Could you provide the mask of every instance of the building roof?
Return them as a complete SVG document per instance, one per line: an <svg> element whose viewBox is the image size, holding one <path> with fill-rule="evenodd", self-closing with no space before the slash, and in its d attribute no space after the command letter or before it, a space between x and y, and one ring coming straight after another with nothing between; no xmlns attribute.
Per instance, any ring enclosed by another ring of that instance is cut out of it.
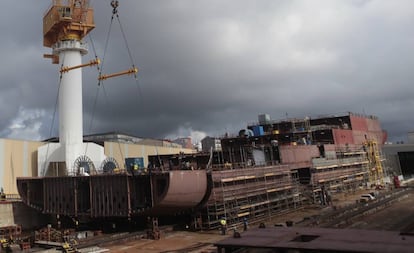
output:
<svg viewBox="0 0 414 253"><path fill-rule="evenodd" d="M83 136L84 141L98 142L111 141L118 142L133 143L137 143L142 140L142 138L119 132L107 132L103 133L98 133L94 134L86 135ZM57 142L59 141L59 137L53 137L42 141L45 142Z"/></svg>

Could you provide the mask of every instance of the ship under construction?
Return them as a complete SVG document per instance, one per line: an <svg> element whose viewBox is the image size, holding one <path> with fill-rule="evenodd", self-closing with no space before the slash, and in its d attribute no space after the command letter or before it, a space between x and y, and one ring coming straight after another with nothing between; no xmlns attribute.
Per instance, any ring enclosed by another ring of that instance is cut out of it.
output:
<svg viewBox="0 0 414 253"><path fill-rule="evenodd" d="M45 56L60 65L59 124L59 142L51 142L39 147L37 158L39 177L17 178L18 192L24 203L42 213L57 217L69 217L74 220L133 219L150 216L190 215L194 220L194 227L213 229L219 227L219 220L225 218L229 224L238 224L245 220L260 221L279 213L301 207L306 202L325 204L332 192L339 191L349 191L358 187L381 184L383 176L380 148L387 138L376 117L347 113L337 116L322 116L313 118L273 120L267 115L260 115L257 123L249 125L234 136L226 135L220 139L221 149L203 153L187 154L155 155L148 157L146 166L125 164L105 155L102 146L93 142L84 142L82 127L82 67L101 64L97 58L86 65L81 63L81 57L89 52L82 39L94 28L93 11L86 0L54 0L44 17L44 46L52 48L52 54ZM138 69L133 65L131 69L111 74L99 74L98 81L126 74L136 75ZM117 15L117 1L112 1L113 14Z"/></svg>
<svg viewBox="0 0 414 253"><path fill-rule="evenodd" d="M217 229L223 216L229 224L240 225L246 219L250 221L263 221L277 214L293 210L310 203L327 204L329 195L341 192L352 192L360 188L372 187L384 184L383 180L384 176L380 148L386 137L376 117L347 113L340 116L332 116L276 121L272 120L260 121L242 130L235 136L225 136L220 138L221 150L188 154L154 155L148 157L148 166L142 168L126 167L121 173L115 170L108 170L99 174L56 177L18 178L18 188L23 201L30 206L45 214L67 216L79 219L85 218L92 219L127 219L151 216L187 215L194 218L194 228Z"/></svg>
<svg viewBox="0 0 414 253"><path fill-rule="evenodd" d="M205 169L211 172L212 187L204 207L197 212L204 228L214 229L220 226L220 219L225 218L229 224L241 225L246 220L259 222L268 219L274 215L294 210L310 203L326 206L336 193L353 192L362 188L381 187L384 183L383 159L380 150L388 135L381 129L378 117L347 113L341 115L320 116L314 118L271 120L269 115L259 115L259 121L249 125L234 136L226 135L219 139L221 145L217 151L190 155L152 156L150 160L155 168L182 169ZM175 163L178 167L168 166Z"/></svg>

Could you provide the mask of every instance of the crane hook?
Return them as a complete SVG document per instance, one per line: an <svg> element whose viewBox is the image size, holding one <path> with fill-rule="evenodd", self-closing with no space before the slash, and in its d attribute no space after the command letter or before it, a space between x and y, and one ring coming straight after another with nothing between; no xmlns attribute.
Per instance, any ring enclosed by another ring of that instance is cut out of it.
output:
<svg viewBox="0 0 414 253"><path fill-rule="evenodd" d="M117 13L117 9L119 5L119 1L117 0L113 0L111 1L111 5L113 8L113 14L116 14Z"/></svg>

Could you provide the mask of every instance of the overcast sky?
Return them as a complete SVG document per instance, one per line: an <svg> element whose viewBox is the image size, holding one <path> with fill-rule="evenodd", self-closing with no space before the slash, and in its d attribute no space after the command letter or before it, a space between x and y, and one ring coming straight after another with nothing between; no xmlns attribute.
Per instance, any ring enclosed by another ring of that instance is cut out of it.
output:
<svg viewBox="0 0 414 253"><path fill-rule="evenodd" d="M410 0L345 0L341 1L247 0L146 0L120 0L119 15L133 60L139 70L137 81L130 76L109 79L98 87L96 68L83 68L84 134L116 131L143 137L168 138L192 136L194 142L206 135L220 136L227 132L236 133L248 123L257 121L257 114L268 113L272 119L315 117L319 115L333 115L348 112L362 113L379 116L383 129L388 131L390 141L406 140L407 132L414 130L414 1ZM52 1L46 0L3 0L0 10L1 52L0 66L0 137L35 140L57 136L58 119L53 120L59 81L58 66L41 56L45 53L51 53L51 49L42 47L42 16ZM106 37L110 34L104 62L104 73L110 73L131 68L131 62L119 24L115 19L109 34L111 13L110 0L93 0L96 28L86 40L91 51L82 59L86 62L93 58L92 41L99 57L103 59Z"/></svg>

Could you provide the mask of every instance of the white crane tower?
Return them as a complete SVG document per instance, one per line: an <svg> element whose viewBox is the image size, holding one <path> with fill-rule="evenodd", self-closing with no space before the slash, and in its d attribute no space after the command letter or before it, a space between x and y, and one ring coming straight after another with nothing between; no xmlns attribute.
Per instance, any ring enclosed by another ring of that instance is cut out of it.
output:
<svg viewBox="0 0 414 253"><path fill-rule="evenodd" d="M52 4L44 16L43 21L44 46L52 48L52 54L44 55L47 58L51 58L53 63L61 66L60 71L61 75L59 91L59 143L51 143L41 146L38 150L38 160L39 176L50 175L74 175L80 173L79 169L85 169L90 173L92 169L99 166L105 159L104 148L96 144L83 142L83 127L82 78L82 67L99 64L99 60L94 60L86 64L82 64L82 56L88 53L86 45L82 40L95 26L94 22L93 9L89 7L89 0L52 0Z"/></svg>

